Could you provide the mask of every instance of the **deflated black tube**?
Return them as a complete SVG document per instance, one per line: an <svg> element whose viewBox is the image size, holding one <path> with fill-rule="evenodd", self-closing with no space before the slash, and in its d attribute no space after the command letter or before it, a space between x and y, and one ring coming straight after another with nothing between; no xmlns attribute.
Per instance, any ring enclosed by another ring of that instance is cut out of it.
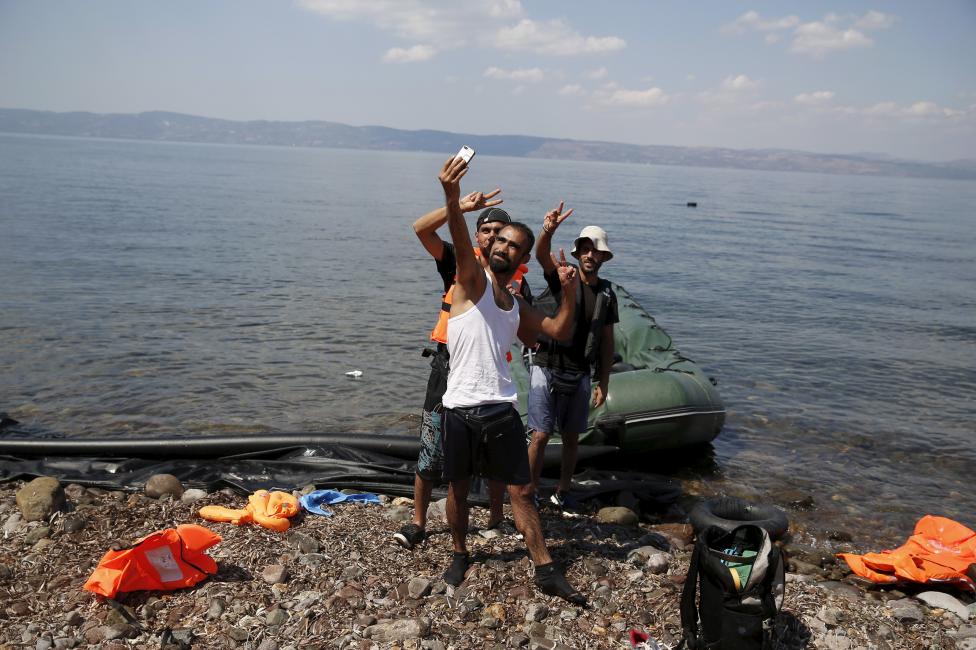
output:
<svg viewBox="0 0 976 650"><path fill-rule="evenodd" d="M167 458L216 458L293 447L313 447L321 445L336 444L405 459L415 460L419 451L419 439L415 436L321 433L269 433L257 435L200 436L120 438L41 438L21 439L0 437L0 454L20 457L63 456Z"/></svg>

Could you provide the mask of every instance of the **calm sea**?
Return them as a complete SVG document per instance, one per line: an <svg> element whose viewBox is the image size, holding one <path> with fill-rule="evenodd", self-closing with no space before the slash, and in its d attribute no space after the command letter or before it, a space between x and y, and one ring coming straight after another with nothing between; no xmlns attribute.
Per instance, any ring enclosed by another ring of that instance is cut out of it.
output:
<svg viewBox="0 0 976 650"><path fill-rule="evenodd" d="M82 436L235 431L352 431L406 433L416 431L428 368L420 353L440 301L434 267L411 231L412 220L443 201L436 177L442 155L114 141L0 135L0 410L39 430ZM922 513L944 514L976 526L974 418L976 409L976 183L537 160L478 156L462 187L465 191L503 187L504 207L536 228L545 210L563 199L577 211L558 234L556 245L569 247L577 229L592 222L607 228L615 255L603 274L625 286L673 337L678 347L717 379L730 416L710 458L673 470L692 491L727 492L783 502L789 495L814 495L813 532L826 526L856 531L861 539L902 540Z"/></svg>

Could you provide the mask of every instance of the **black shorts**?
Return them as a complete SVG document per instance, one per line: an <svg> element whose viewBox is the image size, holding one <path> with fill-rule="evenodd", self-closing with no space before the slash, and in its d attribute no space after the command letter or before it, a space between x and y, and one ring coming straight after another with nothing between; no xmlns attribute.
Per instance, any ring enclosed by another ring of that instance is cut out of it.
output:
<svg viewBox="0 0 976 650"><path fill-rule="evenodd" d="M441 404L442 398L446 391L449 368L449 355L445 344L438 344L437 350L431 357L430 365L431 369L428 381L423 410L430 413Z"/></svg>
<svg viewBox="0 0 976 650"><path fill-rule="evenodd" d="M525 433L521 419L511 403L503 403L466 408L444 409L443 417L444 478L449 481L465 479L475 475L513 485L524 485L531 482Z"/></svg>

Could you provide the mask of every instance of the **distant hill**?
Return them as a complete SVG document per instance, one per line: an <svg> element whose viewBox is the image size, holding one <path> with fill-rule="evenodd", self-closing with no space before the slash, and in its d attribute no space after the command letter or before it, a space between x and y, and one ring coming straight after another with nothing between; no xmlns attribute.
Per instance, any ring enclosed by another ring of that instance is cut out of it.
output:
<svg viewBox="0 0 976 650"><path fill-rule="evenodd" d="M377 126L356 126L324 121L283 122L273 121L234 121L165 112L148 112L137 114L97 114L85 112L60 113L20 109L0 109L0 132L165 141L341 148L381 150L447 152L465 142L481 154L572 160L627 162L632 163L885 176L976 180L976 160L962 160L940 163L918 162L874 154L838 155L774 149L739 150L726 148L643 145L508 135L472 135L430 130L409 131Z"/></svg>

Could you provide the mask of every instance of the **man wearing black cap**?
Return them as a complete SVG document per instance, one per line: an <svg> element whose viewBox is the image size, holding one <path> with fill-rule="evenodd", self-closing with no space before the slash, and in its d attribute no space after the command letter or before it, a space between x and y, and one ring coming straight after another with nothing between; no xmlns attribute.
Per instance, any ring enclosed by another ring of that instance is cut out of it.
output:
<svg viewBox="0 0 976 650"><path fill-rule="evenodd" d="M411 548L425 539L426 515L434 483L440 481L443 464L443 455L441 441L441 400L445 391L448 373L447 326L456 271L456 252L453 244L442 240L436 231L448 220L446 207L440 207L419 218L413 225L416 234L424 247L435 260L438 273L442 280L444 293L437 323L431 334L431 340L437 343L436 351L425 350L425 355L433 356L424 404L421 432L421 444L414 484L414 518L394 534L394 539L405 548ZM498 206L503 200L495 198L502 190L496 189L489 193L473 192L460 200L461 212L468 212L483 209L476 221L475 237L477 257L485 267L495 237L505 225L511 223L510 215ZM503 504L504 484L494 481L488 481L490 504L489 529L496 526L503 521ZM527 269L523 264L513 279L510 288L530 301L532 297L527 282L522 278Z"/></svg>

